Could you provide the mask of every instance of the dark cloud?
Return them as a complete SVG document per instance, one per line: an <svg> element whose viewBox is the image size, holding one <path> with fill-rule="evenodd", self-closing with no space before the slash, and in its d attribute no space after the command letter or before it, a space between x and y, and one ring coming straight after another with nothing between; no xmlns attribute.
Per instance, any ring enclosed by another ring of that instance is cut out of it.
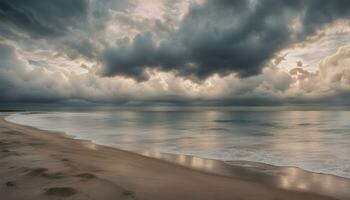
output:
<svg viewBox="0 0 350 200"><path fill-rule="evenodd" d="M163 47L156 47L150 33L145 34L136 36L132 42L133 43L127 43L122 45L118 48L114 48L108 49L104 52L104 59L106 63L106 67L103 72L103 75L116 75L116 74L125 76L135 78L140 81L149 79L145 71L145 67L150 66L155 67L153 66L159 65L159 62L178 62L172 59L168 59L167 56L172 56L164 51L164 55L158 54L158 49ZM164 50L168 51L168 48L164 48ZM170 65L172 63L166 63L166 65ZM174 63L174 68L176 65Z"/></svg>
<svg viewBox="0 0 350 200"><path fill-rule="evenodd" d="M179 28L171 33L168 38L159 42L152 38L151 32L137 35L131 43L113 48L106 49L104 54L105 64L101 71L102 76L111 76L120 75L134 78L139 81L148 80L145 68L154 68L164 71L176 71L179 75L199 79L205 79L213 74L226 75L236 72L241 78L259 74L266 63L280 50L288 45L305 40L307 36L314 34L317 29L337 19L349 17L350 13L350 1L344 0L327 1L313 0L304 1L300 0L291 1L287 0L279 1L270 0L256 1L237 0L233 1L213 1L209 0L200 5L193 5L181 23Z"/></svg>
<svg viewBox="0 0 350 200"><path fill-rule="evenodd" d="M29 1L23 0L0 0L0 38L14 41L30 51L34 51L38 49L47 49L56 51L61 54L65 54L72 59L83 57L91 59L96 59L100 55L98 44L102 43L102 46L107 43L103 37L105 28L111 16L111 11L118 12L124 12L136 5L134 0L60 0L33 0Z"/></svg>
<svg viewBox="0 0 350 200"><path fill-rule="evenodd" d="M66 49L65 50L67 55L71 58L76 58L80 56L83 56L89 59L96 59L97 55L97 48L93 43L92 41L87 39L82 39L84 40L76 41L71 41L65 42L68 44L65 44Z"/></svg>
<svg viewBox="0 0 350 200"><path fill-rule="evenodd" d="M63 34L71 28L78 26L85 22L88 10L88 0L72 0L68 1L58 0L52 0L48 1L44 0L33 0L29 1L19 0L2 0L0 3L0 9L1 25L10 28L18 29L27 33L32 37L37 38L52 36L58 36Z"/></svg>
<svg viewBox="0 0 350 200"><path fill-rule="evenodd" d="M0 103L7 102L50 102L62 100L65 96L63 91L57 88L61 87L59 84L59 79L55 80L45 74L43 70L39 68L30 70L26 67L26 63L18 57L15 47L7 44L0 43Z"/></svg>
<svg viewBox="0 0 350 200"><path fill-rule="evenodd" d="M192 96L187 93L195 91L188 88L181 77L176 77L166 80L168 86L165 90L163 80L159 79L139 84L134 84L129 80L103 79L91 73L78 75L66 73L48 73L42 68L29 64L33 61L23 59L15 47L5 43L0 43L0 108L3 104L6 108L10 103L29 104L42 103L89 106L89 103L133 106L154 105L176 105L189 106L194 105L209 106L255 106L278 105L349 105L350 72L349 63L350 47L341 48L338 52L322 61L318 72L312 73L301 67L294 68L289 73L272 69L268 69L258 76L241 79L234 77L226 77L216 81L212 87L200 88L203 85L197 85L202 93ZM299 82L298 87L294 84L297 80ZM294 93L296 89L298 93Z"/></svg>
<svg viewBox="0 0 350 200"><path fill-rule="evenodd" d="M298 62L296 67L287 73L276 67L288 54L276 55L281 49L296 45L312 43L324 36L316 31L324 26L338 19L350 17L350 0L306 0L279 0L213 0L191 5L188 13L182 18L182 7L169 0L162 4L162 16L156 19L138 15L132 8L136 2L127 0L0 0L0 106L12 102L29 103L57 102L71 104L85 104L91 102L104 104L135 105L277 105L292 104L320 104L349 105L350 74L348 60L350 53L350 47L344 48L335 54L324 59L316 72L308 71L308 63ZM341 37L338 32L331 41L341 46L347 43L348 33ZM105 78L98 75L110 77L115 76L129 77L145 83L139 83L123 78ZM203 80L215 74L224 76L235 72L239 76L213 77ZM80 66L90 72L76 73ZM169 72L174 73L159 73L152 69ZM145 69L151 69L151 79ZM137 35L130 39L127 34ZM105 65L98 71L100 63ZM186 80L188 78L202 82ZM271 66L262 70L265 65Z"/></svg>

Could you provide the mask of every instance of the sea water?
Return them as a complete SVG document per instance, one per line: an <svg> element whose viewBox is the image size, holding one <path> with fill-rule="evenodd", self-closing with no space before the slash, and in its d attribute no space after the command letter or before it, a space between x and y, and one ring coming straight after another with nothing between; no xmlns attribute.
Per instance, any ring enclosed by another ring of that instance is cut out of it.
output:
<svg viewBox="0 0 350 200"><path fill-rule="evenodd" d="M142 151L153 151L162 153L183 154L212 159L227 161L238 160L260 162L280 166L294 166L315 172L331 174L350 178L350 111L336 110L309 111L305 110L241 110L219 109L173 109L167 110L113 109L109 111L82 111L76 112L68 111L50 112L18 113L8 116L7 120L17 123L36 127L42 129L64 132L79 139L90 140L95 143L127 150Z"/></svg>

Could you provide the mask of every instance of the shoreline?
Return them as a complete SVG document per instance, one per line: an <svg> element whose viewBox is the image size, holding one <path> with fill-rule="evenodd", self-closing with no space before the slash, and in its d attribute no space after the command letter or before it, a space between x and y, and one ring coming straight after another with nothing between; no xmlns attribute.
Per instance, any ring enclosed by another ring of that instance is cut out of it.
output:
<svg viewBox="0 0 350 200"><path fill-rule="evenodd" d="M277 169L282 168L294 168L304 172L322 175L336 177L336 178L345 179L350 182L350 177L339 175L335 173L330 173L310 170L299 166L289 165L283 165L273 164L266 162L261 162L246 160L223 160L212 158L208 158L204 156L200 156L191 154L176 153L170 152L172 153L165 153L158 151L139 150L125 149L110 145L101 143L97 143L92 140L88 139L79 138L78 136L72 135L64 131L46 129L44 128L40 128L30 125L22 124L15 121L12 121L6 118L14 114L19 113L16 111L8 111L12 114L6 114L2 116L0 114L0 118L4 118L5 121L27 127L49 132L60 135L64 137L67 137L71 139L78 140L86 142L90 142L100 146L108 147L122 150L132 152L146 156L164 160L167 160L159 156L160 155L179 156L193 157L204 160L212 160L224 163L231 166L239 163L244 165L248 163L249 165L251 164L259 166L264 166ZM29 112L25 111L27 112L21 113L28 115L40 113L50 113L45 111L37 111ZM199 167L197 170L201 170ZM214 170L212 173L216 173ZM182 163L175 163L178 164Z"/></svg>
<svg viewBox="0 0 350 200"><path fill-rule="evenodd" d="M162 153L145 151L143 152L138 152L139 154L162 160L196 170L221 176L232 178L238 178L242 180L251 181L270 186L292 191L312 192L339 198L342 199L350 199L350 191L347 191L350 186L350 179L332 174L321 173L309 171L296 166L278 166L264 163L240 160L232 161L225 161L210 159L189 155ZM333 185L333 188L328 186ZM339 193L345 193L342 195Z"/></svg>
<svg viewBox="0 0 350 200"><path fill-rule="evenodd" d="M319 172L306 169L302 167L290 165L279 165L262 162L243 160L223 160L212 158L208 158L195 155L188 154L174 153L165 153L158 151L138 150L134 150L124 149L109 145L100 143L96 143L92 140L86 139L82 139L63 131L53 130L44 129L29 125L17 123L17 122L6 119L8 117L12 114L6 114L0 117L1 118L10 123L17 124L23 126L53 133L64 137L68 137L68 138L85 142L90 142L100 146L108 147L125 151L137 153L145 156L172 162L173 163L181 165L192 168L194 166L184 165L178 162L174 162L166 158L169 157L176 157L180 156L191 157L203 160L213 161L217 162L221 162L226 165L232 166L243 165L243 166L247 164L254 168L255 166L255 170L263 170L264 167L272 168L275 170L286 168L292 168L306 173L315 174L334 177L336 178L343 179L346 181L350 181L350 177L340 176L342 175L333 174L325 172ZM34 114L41 113L41 111L36 111L32 112L25 112L25 114ZM220 175L220 172L212 171L208 172ZM193 168L199 170L207 170L199 168ZM13 111L8 112L13 114ZM16 110L14 113L18 113ZM43 113L47 113L45 110Z"/></svg>
<svg viewBox="0 0 350 200"><path fill-rule="evenodd" d="M158 151L138 150L133 150L123 149L116 147L108 145L96 143L94 141L86 139L80 139L73 135L69 135L68 133L63 131L53 130L44 129L29 125L21 124L7 119L5 119L11 115L0 116L0 117L7 122L23 126L53 133L64 137L68 137L68 138L85 142L90 142L100 146L108 147L125 151L132 152L146 156L171 162L188 167L192 168L194 167L187 165L167 159L167 157L176 157L180 156L191 157L199 159L204 160L219 162L224 163L222 164L231 166L244 165L254 165L250 167L257 168L254 170L264 170L263 167L273 168L276 170L286 168L293 168L297 170L312 174L316 174L335 177L341 179L345 179L346 181L350 181L350 177L346 177L335 174L332 174L323 172L319 172L305 169L301 167L290 165L278 165L262 162L242 160L222 160L210 158L202 157L194 155L177 153L163 153ZM220 175L220 172L212 171L208 172ZM32 113L25 113L28 114L32 114L41 113L36 111ZM199 168L193 168L198 170L206 170ZM14 113L11 110L10 113ZM17 113L17 111L14 112Z"/></svg>
<svg viewBox="0 0 350 200"><path fill-rule="evenodd" d="M62 134L48 134L53 131L40 130L33 127L20 125L6 121L4 117L0 117L1 155L0 175L12 176L6 180L0 179L5 190L0 190L0 194L8 199L21 199L19 195L28 195L28 191L13 193L14 186L7 186L12 183L19 189L22 181L28 184L32 182L42 182L68 186L60 189L56 187L44 187L33 184L33 199L51 199L55 197L73 197L99 199L103 195L103 199L158 199L235 199L275 199L350 199L345 190L342 195L340 186L347 188L350 184L348 179L334 176L314 173L295 168L285 167L275 167L283 170L273 175L248 167L229 165L223 162L182 155L168 155L168 161L166 158L148 157L131 152L110 147L103 146L77 139L73 139ZM304 179L304 183L311 177L316 178L316 182L311 182L303 188L293 187L283 184L283 180L288 177L288 169L296 175L301 175L298 184ZM206 171L179 163L179 161L195 163L199 166L211 166L213 171ZM109 190L98 194L91 194L88 188L96 190L102 186L101 190ZM332 184L333 190L327 190L316 183ZM221 167L231 174L212 174ZM96 187L97 182L100 186ZM164 157L164 154L158 154ZM4 161L7 168L4 167ZM44 166L35 166L39 164ZM269 169L266 164L265 168Z"/></svg>

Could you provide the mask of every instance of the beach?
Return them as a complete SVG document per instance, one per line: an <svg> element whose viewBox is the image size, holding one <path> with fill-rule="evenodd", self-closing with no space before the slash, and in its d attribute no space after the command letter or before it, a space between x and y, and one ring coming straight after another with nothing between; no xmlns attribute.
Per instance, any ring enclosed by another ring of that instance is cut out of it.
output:
<svg viewBox="0 0 350 200"><path fill-rule="evenodd" d="M66 136L62 133L54 133L12 123L0 118L0 195L2 199L10 200L15 199L113 199L148 199L152 200L163 199L167 200L190 199L217 199L274 200L293 199L297 200L324 199L350 199L346 193L337 195L330 193L318 192L317 188L309 191L300 191L292 188L284 189L271 182L271 176L259 171L248 173L244 166L236 166L228 173L214 173L177 164L171 160L152 158L135 153L114 148L97 145L88 141L73 139ZM332 177L337 181L333 183L350 184L347 179ZM314 174L317 178L325 175Z"/></svg>

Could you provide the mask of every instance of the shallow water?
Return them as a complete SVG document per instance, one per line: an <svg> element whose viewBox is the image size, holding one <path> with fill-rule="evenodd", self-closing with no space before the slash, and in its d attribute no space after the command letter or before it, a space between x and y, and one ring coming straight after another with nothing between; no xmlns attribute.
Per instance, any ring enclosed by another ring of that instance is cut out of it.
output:
<svg viewBox="0 0 350 200"><path fill-rule="evenodd" d="M184 111L168 110L118 110L104 111L70 112L18 113L6 118L10 121L43 129L66 132L67 134L78 138L91 140L96 143L128 150L145 151L153 151L165 153L183 154L226 161L237 160L260 162L280 166L296 166L311 171L337 175L350 178L350 111L342 111L338 110L324 111L237 111L218 109L210 110L188 110Z"/></svg>

